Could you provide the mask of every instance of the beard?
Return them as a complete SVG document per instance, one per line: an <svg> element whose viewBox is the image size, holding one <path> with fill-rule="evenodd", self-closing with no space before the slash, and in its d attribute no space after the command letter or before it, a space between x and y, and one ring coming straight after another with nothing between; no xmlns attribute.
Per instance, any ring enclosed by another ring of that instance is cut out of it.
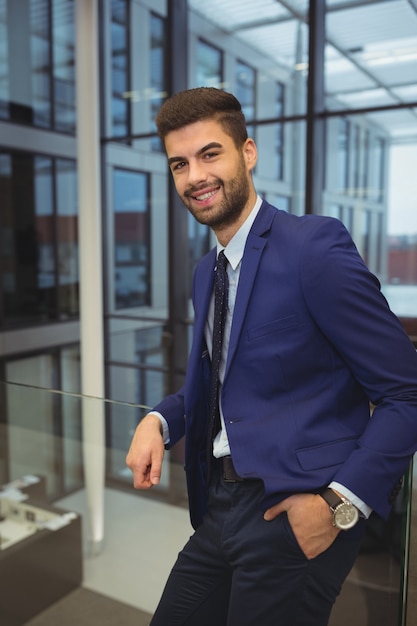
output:
<svg viewBox="0 0 417 626"><path fill-rule="evenodd" d="M250 188L248 176L243 158L241 158L236 176L231 180L226 182L218 178L214 179L203 187L188 189L184 194L182 200L195 219L200 223L208 226L213 229L220 229L231 225L237 221L241 215L248 201L250 193ZM212 188L213 186L222 188L223 192L223 198L219 205L214 205L212 208L201 211L193 205L192 196L203 192L205 188Z"/></svg>

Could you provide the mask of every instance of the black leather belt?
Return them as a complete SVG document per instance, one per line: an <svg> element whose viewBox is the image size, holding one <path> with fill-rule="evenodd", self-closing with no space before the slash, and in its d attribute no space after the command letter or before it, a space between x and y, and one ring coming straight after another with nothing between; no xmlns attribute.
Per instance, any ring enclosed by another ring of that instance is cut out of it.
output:
<svg viewBox="0 0 417 626"><path fill-rule="evenodd" d="M227 482L241 482L245 480L245 479L239 476L235 470L231 456L226 456L221 458L223 474L223 479Z"/></svg>

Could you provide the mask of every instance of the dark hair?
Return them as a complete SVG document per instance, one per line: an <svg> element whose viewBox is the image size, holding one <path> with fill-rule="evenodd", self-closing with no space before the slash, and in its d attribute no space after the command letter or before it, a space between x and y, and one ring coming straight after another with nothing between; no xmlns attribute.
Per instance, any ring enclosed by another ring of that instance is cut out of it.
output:
<svg viewBox="0 0 417 626"><path fill-rule="evenodd" d="M242 111L240 103L232 94L212 87L200 87L176 93L167 99L158 112L156 119L158 134L163 141L168 133L198 121L213 119L219 122L225 131L233 140L237 148L241 147L248 137L247 133L245 117Z"/></svg>

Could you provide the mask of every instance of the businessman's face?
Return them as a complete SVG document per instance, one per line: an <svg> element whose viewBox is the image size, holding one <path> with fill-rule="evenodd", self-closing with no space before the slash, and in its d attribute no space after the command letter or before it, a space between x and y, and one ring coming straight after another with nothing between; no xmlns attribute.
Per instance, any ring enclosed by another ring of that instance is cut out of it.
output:
<svg viewBox="0 0 417 626"><path fill-rule="evenodd" d="M194 123L168 134L165 139L165 146L170 167L178 194L197 221L210 227L217 233L234 225L236 231L254 206L256 196L251 177L251 171L255 165L257 155L255 143L249 138L239 150L235 145L231 137L225 133L221 125L213 119Z"/></svg>

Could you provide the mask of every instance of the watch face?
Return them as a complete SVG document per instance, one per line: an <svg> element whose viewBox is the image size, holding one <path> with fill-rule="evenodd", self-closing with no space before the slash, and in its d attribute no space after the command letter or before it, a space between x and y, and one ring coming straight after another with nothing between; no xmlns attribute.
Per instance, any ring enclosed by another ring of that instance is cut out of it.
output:
<svg viewBox="0 0 417 626"><path fill-rule="evenodd" d="M358 510L354 505L349 502L343 502L337 506L334 512L334 521L336 526L342 530L346 530L352 528L357 522L359 518L359 514Z"/></svg>

